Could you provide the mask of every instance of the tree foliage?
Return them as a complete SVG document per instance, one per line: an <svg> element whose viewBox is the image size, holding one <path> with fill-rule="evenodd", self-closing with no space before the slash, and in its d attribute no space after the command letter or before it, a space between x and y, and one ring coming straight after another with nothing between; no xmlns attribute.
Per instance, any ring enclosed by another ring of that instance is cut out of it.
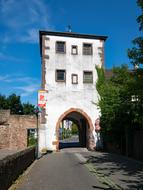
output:
<svg viewBox="0 0 143 190"><path fill-rule="evenodd" d="M129 88L130 80L130 74L129 74L127 66L121 66L123 67L113 68L113 75L110 79L106 80L102 83L100 81L100 76L97 83L97 87L99 85L98 89L100 89L98 91L100 95L99 106L101 110L101 117L102 133L106 134L110 132L110 135L105 135L109 138L110 137L110 140L116 139L123 133L125 125L127 125L125 123L124 116L128 121L128 116L127 118L128 112L129 103L131 100L131 96Z"/></svg>
<svg viewBox="0 0 143 190"><path fill-rule="evenodd" d="M143 38L142 36L140 37L135 38L132 42L133 42L134 47L130 49L128 49L128 56L131 60L131 63L136 67L138 67L143 64ZM141 14L142 15L138 16L137 21L139 24L139 30L142 31L143 31L143 0L137 0L137 4L141 9Z"/></svg>
<svg viewBox="0 0 143 190"><path fill-rule="evenodd" d="M14 94L10 95L7 99L8 105L11 112L11 114L22 114L23 112L23 108L20 98L20 96L15 95L17 94Z"/></svg>
<svg viewBox="0 0 143 190"><path fill-rule="evenodd" d="M133 95L136 101L134 101L134 103L132 107L134 119L134 122L138 123L141 125L143 125L142 112L143 114L143 66L143 38L142 36L134 39L133 42L134 47L128 50L128 55L131 60L131 62L135 67L135 69L133 73L132 74L132 78L133 76L134 80L131 87L132 92L134 92L134 94ZM141 10L141 14L137 17L137 21L139 24L139 30L142 31L143 31L143 0L137 0L137 5L139 6Z"/></svg>
<svg viewBox="0 0 143 190"><path fill-rule="evenodd" d="M23 103L23 114L27 115L32 114L36 113L35 112L35 106L29 103L29 102L27 103Z"/></svg>
<svg viewBox="0 0 143 190"><path fill-rule="evenodd" d="M126 156L129 152L129 146L133 141L132 135L133 135L135 130L143 128L143 67L142 69L143 63L143 37L138 37L133 40L134 47L128 50L128 55L131 61L134 66L134 70L129 70L127 66L123 65L120 67L113 68L113 76L109 79L105 81L104 73L103 69L96 68L98 75L97 89L100 95L99 103L98 105L101 110L101 125L102 131L101 131L105 141L112 142L116 143L122 147L126 147ZM143 0L138 0L137 2L138 6L140 6L142 13L137 19L140 26L139 30L143 30Z"/></svg>
<svg viewBox="0 0 143 190"><path fill-rule="evenodd" d="M0 109L8 109L9 107L8 102L6 96L2 95L0 95Z"/></svg>
<svg viewBox="0 0 143 190"><path fill-rule="evenodd" d="M104 69L102 68L98 68L100 67L96 66L96 69L98 77L98 81L96 85L97 91L100 91L100 87L105 81L105 76Z"/></svg>
<svg viewBox="0 0 143 190"><path fill-rule="evenodd" d="M140 31L143 30L143 0L137 0L137 4L141 9L141 14L142 15L138 16L137 21L140 25L139 28Z"/></svg>
<svg viewBox="0 0 143 190"><path fill-rule="evenodd" d="M120 148L123 147L123 142L128 147L130 142L125 142L127 138L131 137L130 133L133 133L136 129L143 128L143 119L142 115L143 111L143 82L142 84L143 76L143 69L137 69L133 71L129 71L128 67L125 65L120 66L122 67L117 67L112 69L113 75L107 80L103 80L104 76L98 75L98 80L97 84L98 90L100 97L98 105L101 110L101 128L102 128L101 132L103 136L104 142L110 142L116 144L118 144ZM98 73L103 73L98 71Z"/></svg>
<svg viewBox="0 0 143 190"><path fill-rule="evenodd" d="M71 131L72 135L74 135L78 134L78 126L74 123L72 123Z"/></svg>
<svg viewBox="0 0 143 190"><path fill-rule="evenodd" d="M0 109L10 109L11 114L29 115L34 114L35 112L35 106L29 103L22 103L21 100L20 96L15 95L17 94L12 94L7 97L5 95L1 95L0 93Z"/></svg>
<svg viewBox="0 0 143 190"><path fill-rule="evenodd" d="M143 65L143 37L137 37L139 38L135 38L133 41L133 43L134 47L128 50L128 56L131 60L131 62L135 67L139 67L142 63Z"/></svg>

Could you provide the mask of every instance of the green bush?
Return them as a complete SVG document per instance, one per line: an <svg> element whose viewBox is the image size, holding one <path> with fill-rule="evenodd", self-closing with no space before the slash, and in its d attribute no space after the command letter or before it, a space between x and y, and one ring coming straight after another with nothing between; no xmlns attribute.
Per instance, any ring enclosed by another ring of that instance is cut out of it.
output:
<svg viewBox="0 0 143 190"><path fill-rule="evenodd" d="M37 142L37 138L36 138L32 136L28 138L28 147L31 146L36 146Z"/></svg>

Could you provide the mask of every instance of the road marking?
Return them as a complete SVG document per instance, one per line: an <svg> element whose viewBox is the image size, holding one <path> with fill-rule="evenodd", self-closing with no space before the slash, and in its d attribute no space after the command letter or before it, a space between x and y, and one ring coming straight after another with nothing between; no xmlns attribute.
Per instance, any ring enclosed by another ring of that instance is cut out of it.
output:
<svg viewBox="0 0 143 190"><path fill-rule="evenodd" d="M86 163L87 161L87 159L83 157L80 153L75 153L75 156L82 162Z"/></svg>

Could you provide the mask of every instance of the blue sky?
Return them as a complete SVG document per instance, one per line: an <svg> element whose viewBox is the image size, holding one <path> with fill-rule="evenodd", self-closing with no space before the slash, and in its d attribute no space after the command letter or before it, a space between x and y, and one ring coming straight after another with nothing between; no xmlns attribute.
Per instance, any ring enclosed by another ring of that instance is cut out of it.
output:
<svg viewBox="0 0 143 190"><path fill-rule="evenodd" d="M132 46L131 42L133 39L141 34L138 29L138 25L136 21L137 16L140 14L140 10L137 6L135 0L122 0L118 1L112 0L74 0L70 1L66 0L0 0L0 94L8 95L14 93L21 96L22 101L26 103L28 101L36 105L37 101L37 90L40 89L41 77L41 63L39 49L39 37L38 31L43 30L66 31L66 27L70 24L73 32L102 35L107 35L108 37L105 46L105 64L106 68L110 68L113 66L118 66L122 64L129 64L129 60L127 56L127 49Z"/></svg>

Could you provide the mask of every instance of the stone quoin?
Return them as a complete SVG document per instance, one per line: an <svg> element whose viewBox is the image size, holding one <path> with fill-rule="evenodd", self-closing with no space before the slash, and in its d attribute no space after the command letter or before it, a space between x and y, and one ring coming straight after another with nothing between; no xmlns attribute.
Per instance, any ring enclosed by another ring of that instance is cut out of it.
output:
<svg viewBox="0 0 143 190"><path fill-rule="evenodd" d="M68 32L41 31L39 32L40 42L40 49L41 57L42 73L41 90L45 92L44 96L45 102L41 115L39 129L39 150L42 151L42 149L55 150L59 150L59 133L60 123L64 120L69 120L74 121L78 124L80 145L83 147L86 147L91 150L96 149L97 143L100 139L98 134L98 139L95 130L95 123L96 119L100 117L100 111L97 107L96 103L98 103L99 95L96 89L97 75L96 66L100 67L104 67L104 43L107 38L106 36L101 36Z"/></svg>

